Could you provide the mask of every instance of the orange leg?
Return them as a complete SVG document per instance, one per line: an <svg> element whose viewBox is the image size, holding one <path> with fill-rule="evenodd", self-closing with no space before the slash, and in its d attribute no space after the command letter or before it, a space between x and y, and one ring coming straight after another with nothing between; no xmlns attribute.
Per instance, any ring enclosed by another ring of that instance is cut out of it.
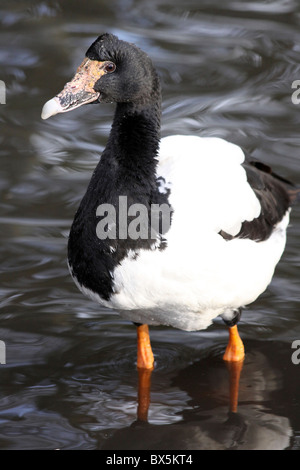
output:
<svg viewBox="0 0 300 470"><path fill-rule="evenodd" d="M226 362L229 374L230 396L230 404L229 408L231 412L236 413L238 408L238 404L239 386L240 377L243 365L243 360L239 360L241 361L236 361Z"/></svg>
<svg viewBox="0 0 300 470"><path fill-rule="evenodd" d="M243 343L240 337L238 332L237 325L233 325L235 326L229 328L229 341L223 357L224 360L227 361L235 362L243 360L245 356Z"/></svg>
<svg viewBox="0 0 300 470"><path fill-rule="evenodd" d="M151 379L152 369L139 368L138 371L139 384L138 391L138 404L137 417L139 421L147 422L148 416L148 411L150 403L150 397Z"/></svg>
<svg viewBox="0 0 300 470"><path fill-rule="evenodd" d="M151 346L149 334L149 330L148 325L144 324L137 327L137 369L154 369L154 358Z"/></svg>

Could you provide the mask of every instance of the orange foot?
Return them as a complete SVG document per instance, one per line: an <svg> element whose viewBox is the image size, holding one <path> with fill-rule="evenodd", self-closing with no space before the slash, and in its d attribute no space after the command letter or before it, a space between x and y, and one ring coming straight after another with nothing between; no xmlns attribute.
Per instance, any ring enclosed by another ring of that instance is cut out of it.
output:
<svg viewBox="0 0 300 470"><path fill-rule="evenodd" d="M229 328L229 341L224 354L223 358L226 362L227 361L235 362L243 360L245 356L244 347L243 343L240 337L238 332L237 325L234 326Z"/></svg>
<svg viewBox="0 0 300 470"><path fill-rule="evenodd" d="M137 327L137 369L154 369L154 358L151 346L148 325L144 324Z"/></svg>

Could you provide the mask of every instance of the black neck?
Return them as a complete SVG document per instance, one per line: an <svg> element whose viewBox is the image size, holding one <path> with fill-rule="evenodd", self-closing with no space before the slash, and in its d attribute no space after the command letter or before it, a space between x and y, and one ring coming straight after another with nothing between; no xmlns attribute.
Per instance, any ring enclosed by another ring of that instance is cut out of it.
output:
<svg viewBox="0 0 300 470"><path fill-rule="evenodd" d="M138 185L140 189L153 188L155 184L157 159L156 161L160 138L160 119L161 115L160 98L160 91L155 91L146 103L118 103L116 109L114 118L110 134L106 148L101 158L104 166L108 161L110 165L114 164L120 183L128 182L128 185Z"/></svg>
<svg viewBox="0 0 300 470"><path fill-rule="evenodd" d="M70 233L68 248L68 256L73 275L77 278L78 282L105 299L109 298L113 291L112 273L114 269L126 255L129 249L135 250L139 248L150 249L154 240L109 239L101 240L97 237L96 229L99 218L95 215L99 204L109 203L118 208L119 196L127 196L128 204L141 203L149 208L151 203L160 203L161 195L158 190L156 182L156 161L160 138L160 91L156 84L156 89L146 102L134 103L123 103L117 105L112 127L107 145L96 168L85 195L76 214Z"/></svg>

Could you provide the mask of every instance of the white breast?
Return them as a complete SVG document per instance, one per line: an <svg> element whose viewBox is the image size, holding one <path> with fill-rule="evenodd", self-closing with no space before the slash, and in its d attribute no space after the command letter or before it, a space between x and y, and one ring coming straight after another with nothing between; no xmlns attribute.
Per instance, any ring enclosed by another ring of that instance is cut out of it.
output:
<svg viewBox="0 0 300 470"><path fill-rule="evenodd" d="M241 225L245 220L250 221L259 216L261 208L259 202L247 181L245 170L241 166L244 160L244 154L240 148L221 139L184 136L174 136L163 139L161 143L158 176L162 176L171 191L169 200L174 210L171 228L166 236L168 246L164 251L139 251L136 259L128 256L114 272L114 294L109 302L101 302L106 306L115 308L132 321L151 324L164 324L187 330L205 329L215 317L226 311L235 309L253 302L266 288L270 282L285 245L285 233L289 218L288 213L266 241L258 242L248 239L234 239L226 242L219 234L220 229L234 236L240 231Z"/></svg>

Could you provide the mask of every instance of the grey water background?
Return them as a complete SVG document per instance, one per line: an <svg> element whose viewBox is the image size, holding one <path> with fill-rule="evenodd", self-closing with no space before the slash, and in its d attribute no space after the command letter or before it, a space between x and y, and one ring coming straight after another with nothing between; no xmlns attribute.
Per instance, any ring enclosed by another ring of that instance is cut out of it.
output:
<svg viewBox="0 0 300 470"><path fill-rule="evenodd" d="M292 362L292 342L300 338L299 240L300 210L296 206L292 214L286 250L270 287L256 302L244 311L239 328L247 353L241 376L237 424L228 419L229 386L227 369L221 358L227 342L227 328L218 320L206 331L189 333L163 327L150 328L156 364L152 377L148 423L137 423L136 331L133 326L118 316L83 297L70 279L66 262L66 245L70 223L108 136L113 110L111 105L87 106L44 122L39 118L43 104L57 93L73 75L90 43L102 32L111 32L138 45L149 53L158 69L163 87L163 112L162 135L179 133L222 137L238 144L286 178L300 184L300 106L292 103L292 82L300 78L300 4L294 0L261 1L175 0L49 1L0 1L0 79L6 83L6 104L0 104L0 251L0 340L6 344L6 364L0 365L0 449L300 449L300 366Z"/></svg>

